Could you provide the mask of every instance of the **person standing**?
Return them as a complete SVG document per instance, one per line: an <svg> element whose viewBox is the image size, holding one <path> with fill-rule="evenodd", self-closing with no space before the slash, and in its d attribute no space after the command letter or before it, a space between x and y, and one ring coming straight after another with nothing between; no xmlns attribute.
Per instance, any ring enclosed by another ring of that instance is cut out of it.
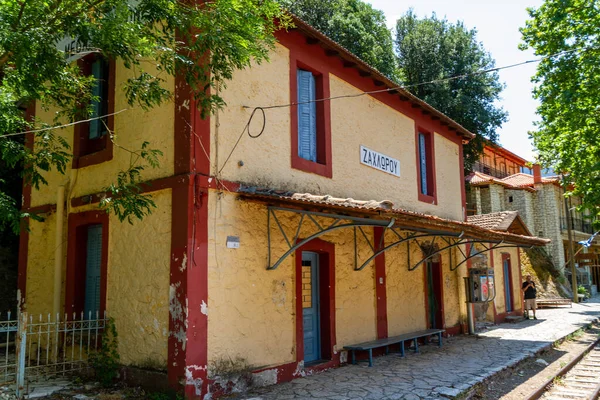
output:
<svg viewBox="0 0 600 400"><path fill-rule="evenodd" d="M522 289L524 293L525 305L525 317L529 320L529 310L533 310L533 319L537 321L536 312L536 288L535 284L532 280L531 275L527 275L526 280L522 285Z"/></svg>

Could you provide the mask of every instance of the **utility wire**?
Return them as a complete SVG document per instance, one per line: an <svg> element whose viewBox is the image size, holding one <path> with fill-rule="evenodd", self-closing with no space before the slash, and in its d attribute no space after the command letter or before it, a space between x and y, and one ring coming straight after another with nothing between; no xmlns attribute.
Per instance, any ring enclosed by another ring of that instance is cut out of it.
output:
<svg viewBox="0 0 600 400"><path fill-rule="evenodd" d="M495 67L483 70L476 71L439 79L407 85L403 85L389 88L362 92L350 95L342 95L319 99L268 106L253 107L244 105L242 107L248 109L253 109L253 110L245 126L221 168L219 169L219 173L223 170L242 138L245 132L248 131L248 135L252 138L257 138L264 132L266 124L266 118L264 110L280 108L285 108L300 105L347 98L354 98L366 95L402 90L432 84L442 83L454 80L466 78L521 66L532 63L540 62L545 59L565 55L570 53L600 48L597 46L591 46L577 49L566 50L538 58L499 67ZM257 110L261 110L263 117L263 123L261 131L255 136L251 136L249 128Z"/></svg>
<svg viewBox="0 0 600 400"><path fill-rule="evenodd" d="M28 134L31 133L37 133L57 129L59 129L79 124L102 119L119 114L126 111L131 109L122 109L122 110L112 113L101 116L90 118L85 120L81 120L66 124L62 125L43 128L27 131L8 134L3 134L5 135L0 134L0 138L9 137Z"/></svg>

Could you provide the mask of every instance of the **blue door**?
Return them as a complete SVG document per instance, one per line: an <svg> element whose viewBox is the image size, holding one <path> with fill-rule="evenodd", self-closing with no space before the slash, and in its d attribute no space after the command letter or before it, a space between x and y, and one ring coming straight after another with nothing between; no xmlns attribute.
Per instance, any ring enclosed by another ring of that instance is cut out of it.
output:
<svg viewBox="0 0 600 400"><path fill-rule="evenodd" d="M512 303L512 286L511 281L510 260L506 258L503 262L504 287L505 295L505 300L506 312L513 312Z"/></svg>
<svg viewBox="0 0 600 400"><path fill-rule="evenodd" d="M101 288L102 240L102 225L92 225L87 228L86 274L85 289L84 315L87 320L91 311L92 319L94 319L97 312L101 312Z"/></svg>
<svg viewBox="0 0 600 400"><path fill-rule="evenodd" d="M302 252L302 294L303 316L304 361L307 363L313 362L321 359L320 326L319 305L318 254L311 252Z"/></svg>

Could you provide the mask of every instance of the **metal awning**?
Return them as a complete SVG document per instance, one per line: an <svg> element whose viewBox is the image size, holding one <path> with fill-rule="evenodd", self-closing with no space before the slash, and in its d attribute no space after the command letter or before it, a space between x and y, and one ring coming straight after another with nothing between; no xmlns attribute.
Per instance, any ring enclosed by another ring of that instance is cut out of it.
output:
<svg viewBox="0 0 600 400"><path fill-rule="evenodd" d="M443 219L438 217L394 208L390 201L362 201L336 198L329 196L319 196L241 187L239 191L240 198L267 203L268 270L276 269L285 259L306 243L330 232L341 229L352 229L354 237L354 269L360 271L370 263L379 255L404 243L409 249L411 244L418 244L421 248L428 249L420 260L410 260L410 251L407 252L407 264L410 271L414 270L431 258L446 251L459 251L463 257L459 263L453 265L455 257L450 257L451 262L450 269L453 271L468 260L490 250L506 248L544 246L549 240L486 229L464 222ZM394 234L396 240L383 246L384 233L381 237L382 243L373 243L365 232L365 227L379 227ZM283 254L273 255L272 240L285 240L288 248ZM373 253L365 260L359 260L358 247L359 242L365 242ZM297 224L293 229L285 228L279 219L283 214L293 215ZM477 244L484 249L466 255L461 246ZM311 226L311 235L300 238L301 231L307 224Z"/></svg>

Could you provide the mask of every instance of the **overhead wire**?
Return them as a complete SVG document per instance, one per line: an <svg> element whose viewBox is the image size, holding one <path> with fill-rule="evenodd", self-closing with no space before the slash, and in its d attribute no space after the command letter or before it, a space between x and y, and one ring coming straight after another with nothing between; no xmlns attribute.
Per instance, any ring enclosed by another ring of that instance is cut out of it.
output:
<svg viewBox="0 0 600 400"><path fill-rule="evenodd" d="M218 171L219 173L223 170L247 130L249 138L257 138L262 135L266 127L266 117L265 110L281 108L286 108L300 105L340 99L361 97L367 95L397 91L433 84L443 83L454 80L466 78L521 66L532 63L540 62L545 59L564 55L575 52L585 51L598 48L598 46L590 46L577 49L566 50L538 58L524 61L499 67L494 67L486 69L423 82L416 83L408 85L402 85L379 90L367 91L349 95L344 95L332 96L325 98L267 106L258 106L254 107L245 105L241 107L247 109L253 109L245 126L225 161ZM263 123L259 134L252 136L249 128L257 110L261 111L263 118Z"/></svg>

